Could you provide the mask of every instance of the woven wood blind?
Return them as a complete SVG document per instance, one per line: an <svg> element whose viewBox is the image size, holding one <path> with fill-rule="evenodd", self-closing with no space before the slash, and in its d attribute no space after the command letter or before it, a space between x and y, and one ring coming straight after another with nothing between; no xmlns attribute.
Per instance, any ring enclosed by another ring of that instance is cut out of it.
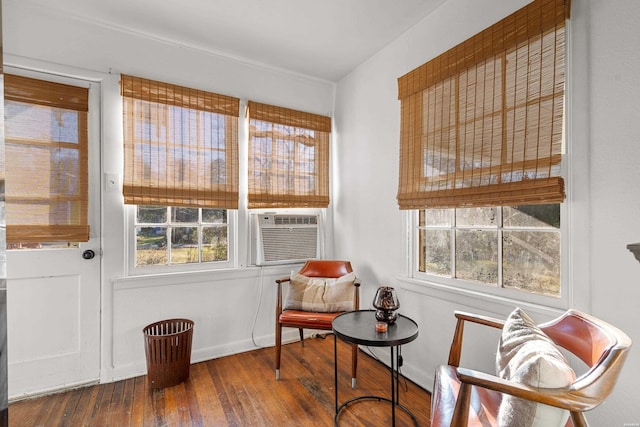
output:
<svg viewBox="0 0 640 427"><path fill-rule="evenodd" d="M161 82L125 75L121 75L121 91L123 98L124 144L124 172L123 193L126 204L238 209L238 131L239 99L231 97Z"/></svg>
<svg viewBox="0 0 640 427"><path fill-rule="evenodd" d="M248 115L250 120L249 141L249 161L248 208L296 208L307 207L320 208L327 207L329 203L329 151L331 124L331 118L314 114L248 101Z"/></svg>
<svg viewBox="0 0 640 427"><path fill-rule="evenodd" d="M408 209L556 203L564 199L564 182L560 174L560 163L562 159L565 67L565 24L570 6L563 0L536 0L508 17L398 79L399 95L401 103L400 168L398 203L401 209Z"/></svg>
<svg viewBox="0 0 640 427"><path fill-rule="evenodd" d="M6 74L5 79L5 139L6 161L6 199L7 243L84 242L89 240L88 207L88 131L87 127L88 89Z"/></svg>

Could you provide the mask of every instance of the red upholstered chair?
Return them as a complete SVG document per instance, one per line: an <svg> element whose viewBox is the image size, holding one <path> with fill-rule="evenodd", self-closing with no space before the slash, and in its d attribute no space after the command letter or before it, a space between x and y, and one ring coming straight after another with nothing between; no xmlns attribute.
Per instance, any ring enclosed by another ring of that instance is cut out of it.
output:
<svg viewBox="0 0 640 427"><path fill-rule="evenodd" d="M431 427L496 426L498 409L502 400L507 395L568 410L570 415L565 425L580 427L588 425L583 413L600 405L609 395L617 380L631 345L629 337L618 329L594 317L575 310L570 310L554 320L537 326L557 345L570 352L585 363L587 370L568 386L559 388L539 388L500 378L493 375L459 367L465 321L496 328L503 328L505 321L456 311L457 323L447 365L438 368L434 384L431 414Z"/></svg>
<svg viewBox="0 0 640 427"><path fill-rule="evenodd" d="M345 311L333 312L320 312L283 309L283 288L292 281L290 277L276 279L277 289L277 295L275 325L276 329L275 333L276 355L275 353L276 379L280 379L280 370L282 339L282 327L298 328L302 346L304 346L303 329L332 330L332 322L335 317ZM298 273L307 277L316 278L339 278L353 272L350 261L324 260L311 260L306 262ZM357 367L357 345L352 345L352 387L355 388ZM353 284L353 310L359 310L359 282L356 278Z"/></svg>

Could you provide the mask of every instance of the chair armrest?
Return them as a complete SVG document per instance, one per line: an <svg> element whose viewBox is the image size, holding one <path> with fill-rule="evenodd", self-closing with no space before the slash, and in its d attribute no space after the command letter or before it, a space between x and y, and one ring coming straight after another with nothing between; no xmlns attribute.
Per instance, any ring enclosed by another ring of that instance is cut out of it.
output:
<svg viewBox="0 0 640 427"><path fill-rule="evenodd" d="M537 388L516 382L503 379L496 376L479 371L465 368L457 368L456 373L460 381L464 384L473 385L511 395L515 397L572 411L586 411L594 408L598 404L586 397L573 393L571 389L563 388Z"/></svg>
<svg viewBox="0 0 640 427"><path fill-rule="evenodd" d="M486 316L459 311L454 312L457 321L452 343L450 349L448 363L449 365L458 367L460 362L462 347L464 327L464 322L466 321L482 325L500 329L504 326L504 320L494 318Z"/></svg>
<svg viewBox="0 0 640 427"><path fill-rule="evenodd" d="M454 312L456 318L460 320L467 321L483 325L501 329L504 326L505 320L477 314L459 311Z"/></svg>
<svg viewBox="0 0 640 427"><path fill-rule="evenodd" d="M282 312L283 303L282 302L282 283L290 282L290 277L286 276L288 277L283 277L275 280L276 286L277 284L276 305L276 322Z"/></svg>

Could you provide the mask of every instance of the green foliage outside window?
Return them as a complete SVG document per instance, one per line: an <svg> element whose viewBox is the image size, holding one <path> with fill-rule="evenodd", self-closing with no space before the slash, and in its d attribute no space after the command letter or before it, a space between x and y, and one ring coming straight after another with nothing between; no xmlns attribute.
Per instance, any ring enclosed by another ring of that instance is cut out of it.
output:
<svg viewBox="0 0 640 427"><path fill-rule="evenodd" d="M517 289L522 291L559 297L561 289L560 282L560 204L457 209L436 209L420 211L418 232L419 250L419 272L475 282L496 287Z"/></svg>
<svg viewBox="0 0 640 427"><path fill-rule="evenodd" d="M228 230L227 211L223 209L210 209L152 206L137 206L136 225L136 266L169 265L228 261Z"/></svg>

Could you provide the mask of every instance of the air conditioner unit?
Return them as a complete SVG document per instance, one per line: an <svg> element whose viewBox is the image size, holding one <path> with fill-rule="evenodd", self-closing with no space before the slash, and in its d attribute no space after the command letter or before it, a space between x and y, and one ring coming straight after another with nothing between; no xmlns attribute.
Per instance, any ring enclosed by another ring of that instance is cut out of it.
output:
<svg viewBox="0 0 640 427"><path fill-rule="evenodd" d="M319 215L259 214L254 214L254 231L253 236L254 247L252 252L255 265L268 265L290 263L319 258L320 245L319 234Z"/></svg>

